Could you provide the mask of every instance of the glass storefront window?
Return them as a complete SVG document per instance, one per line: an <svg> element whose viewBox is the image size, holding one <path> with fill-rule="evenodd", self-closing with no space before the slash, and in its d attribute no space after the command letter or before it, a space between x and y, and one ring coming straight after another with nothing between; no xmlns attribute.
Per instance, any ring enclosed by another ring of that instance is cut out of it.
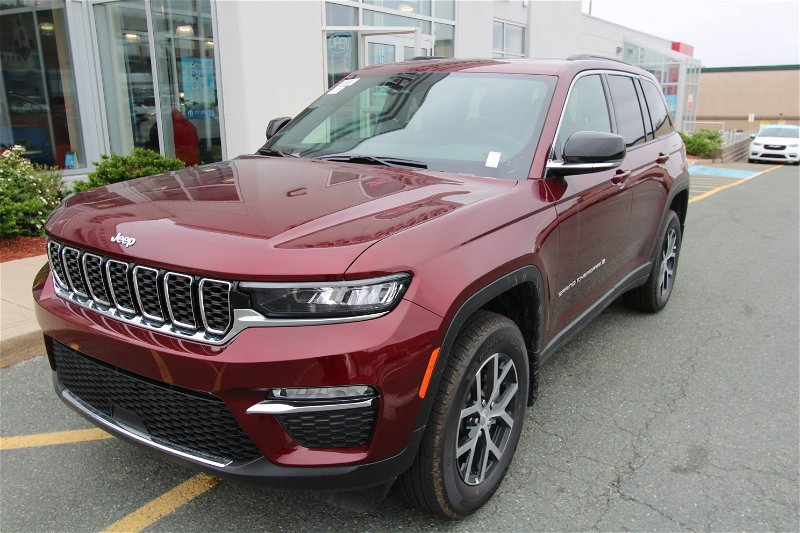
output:
<svg viewBox="0 0 800 533"><path fill-rule="evenodd" d="M435 26L435 37L434 54L437 56L451 57L455 56L454 48L455 36L455 29L452 25L436 23Z"/></svg>
<svg viewBox="0 0 800 533"><path fill-rule="evenodd" d="M222 157L214 50L215 46L209 0L152 0L151 5L155 36L156 64L161 112L161 119L164 143L163 152L168 155L177 157L189 166L219 161Z"/></svg>
<svg viewBox="0 0 800 533"><path fill-rule="evenodd" d="M94 6L109 138L111 152L127 154L135 147L146 148L159 151L159 142L156 105L149 47L150 41L147 25L144 0L134 0L121 2L99 4Z"/></svg>
<svg viewBox="0 0 800 533"><path fill-rule="evenodd" d="M326 3L326 26L358 26L358 12L357 8L330 3Z"/></svg>
<svg viewBox="0 0 800 533"><path fill-rule="evenodd" d="M363 0L365 4L370 4L378 7L397 10L405 13L429 16L431 15L431 0Z"/></svg>
<svg viewBox="0 0 800 533"><path fill-rule="evenodd" d="M328 77L328 87L331 87L351 72L358 69L358 36L356 32L344 31L328 31L326 34L326 46Z"/></svg>
<svg viewBox="0 0 800 533"><path fill-rule="evenodd" d="M36 163L63 168L85 168L86 162L82 140L75 85L68 40L68 33L64 11L64 1L47 3L43 8L33 3L5 6L0 11L0 62L3 66L0 81L0 148L18 144L26 147L26 156Z"/></svg>
<svg viewBox="0 0 800 533"><path fill-rule="evenodd" d="M518 25L506 23L501 21L494 21L493 26L493 57L497 58L508 57L524 57L525 53L525 37L526 27Z"/></svg>
<svg viewBox="0 0 800 533"><path fill-rule="evenodd" d="M455 20L455 0L434 0L434 17L437 18L451 20Z"/></svg>
<svg viewBox="0 0 800 533"><path fill-rule="evenodd" d="M213 35L209 0L153 0L151 13L154 36L148 32L146 7L143 0L121 1L94 5L110 144L112 152L129 153L133 147L148 148L182 160L188 166L218 161L222 159ZM151 39L156 57L151 57ZM152 78L154 65L157 79Z"/></svg>
<svg viewBox="0 0 800 533"><path fill-rule="evenodd" d="M367 10L363 10L363 24L369 26L390 26L413 27L419 27L422 33L429 35L431 34L431 23L427 21L406 17Z"/></svg>

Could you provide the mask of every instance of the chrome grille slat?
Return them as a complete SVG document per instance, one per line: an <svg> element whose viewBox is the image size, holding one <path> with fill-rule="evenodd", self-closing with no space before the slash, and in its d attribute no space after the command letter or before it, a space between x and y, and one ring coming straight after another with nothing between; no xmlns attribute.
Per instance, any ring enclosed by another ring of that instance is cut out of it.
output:
<svg viewBox="0 0 800 533"><path fill-rule="evenodd" d="M194 311L194 299L192 293L193 278L187 275L169 272L164 275L163 281L168 313L171 320L176 326L194 330L197 329L197 324Z"/></svg>
<svg viewBox="0 0 800 533"><path fill-rule="evenodd" d="M68 288L65 272L60 252L61 252L61 247L57 242L51 241L47 241L47 251L50 267L54 274L54 281L60 286L64 288Z"/></svg>
<svg viewBox="0 0 800 533"><path fill-rule="evenodd" d="M234 316L231 307L231 292L234 287L233 283L221 280L199 278L181 273L162 270L108 258L48 240L47 252L56 291L60 297L115 319L184 338L217 344L225 341L234 323Z"/></svg>
<svg viewBox="0 0 800 533"><path fill-rule="evenodd" d="M83 277L80 262L80 258L81 252L77 249L70 247L64 246L61 253L67 281L71 290L79 296L88 299L89 297Z"/></svg>
<svg viewBox="0 0 800 533"><path fill-rule="evenodd" d="M200 281L198 288L199 298L199 305L202 321L205 329L213 334L224 335L230 326L231 322L230 299L230 294L232 286L230 282L220 280L208 279L204 279Z"/></svg>
<svg viewBox="0 0 800 533"><path fill-rule="evenodd" d="M105 285L102 264L103 258L97 255L89 253L84 253L81 260L87 288L90 295L97 302L105 306L111 306L110 300Z"/></svg>
<svg viewBox="0 0 800 533"><path fill-rule="evenodd" d="M148 267L137 265L133 270L134 287L137 300L143 316L148 319L159 322L163 322L165 317L161 303L158 286L158 270Z"/></svg>
<svg viewBox="0 0 800 533"><path fill-rule="evenodd" d="M129 264L119 261L109 259L106 263L106 274L111 293L112 300L116 308L124 313L135 315L136 311L133 299L132 291L128 274L129 268Z"/></svg>

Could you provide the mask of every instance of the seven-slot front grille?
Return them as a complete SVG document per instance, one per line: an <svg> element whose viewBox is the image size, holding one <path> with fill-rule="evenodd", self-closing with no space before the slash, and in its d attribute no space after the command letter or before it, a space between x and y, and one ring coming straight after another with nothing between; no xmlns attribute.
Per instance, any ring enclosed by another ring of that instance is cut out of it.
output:
<svg viewBox="0 0 800 533"><path fill-rule="evenodd" d="M201 340L205 338L218 340L228 332L232 323L231 297L232 283L208 278L200 278L181 273L167 271L107 258L48 240L47 250L57 292L60 296L118 319Z"/></svg>
<svg viewBox="0 0 800 533"><path fill-rule="evenodd" d="M237 422L222 400L215 396L202 394L147 380L94 360L54 340L52 348L58 379L71 394L93 409L115 420L119 420L141 432L146 432L151 439L172 448L182 449L200 455L243 462L261 457L259 450Z"/></svg>

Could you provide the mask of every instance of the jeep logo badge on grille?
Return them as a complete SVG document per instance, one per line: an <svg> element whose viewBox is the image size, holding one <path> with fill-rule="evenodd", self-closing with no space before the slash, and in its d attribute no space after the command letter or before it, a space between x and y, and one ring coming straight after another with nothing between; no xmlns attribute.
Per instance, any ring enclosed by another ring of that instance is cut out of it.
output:
<svg viewBox="0 0 800 533"><path fill-rule="evenodd" d="M127 248L134 245L136 241L136 239L132 237L125 237L122 233L118 233L118 234L111 238L111 242L119 243Z"/></svg>

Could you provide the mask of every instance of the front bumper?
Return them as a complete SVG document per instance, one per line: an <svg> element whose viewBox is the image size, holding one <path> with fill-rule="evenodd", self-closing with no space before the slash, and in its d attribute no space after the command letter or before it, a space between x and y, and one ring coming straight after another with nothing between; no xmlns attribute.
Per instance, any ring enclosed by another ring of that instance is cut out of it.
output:
<svg viewBox="0 0 800 533"><path fill-rule="evenodd" d="M437 341L442 318L410 302L402 301L394 311L382 317L364 322L300 327L253 328L245 330L224 346L214 346L181 339L119 322L62 299L55 294L51 278L40 274L34 287L37 317L46 338L51 365L57 371L53 348L53 340L111 368L162 387L194 391L219 398L261 455L248 461L222 461L175 446L166 446L82 401L55 377L56 390L63 401L95 424L124 439L150 447L175 460L213 474L264 485L317 490L356 490L391 480L411 465L423 428L416 424L422 401L417 395L430 355ZM375 425L365 445L345 448L307 448L297 443L273 414L247 413L247 409L265 399L265 391L272 388L336 386L367 383L377 390Z"/></svg>
<svg viewBox="0 0 800 533"><path fill-rule="evenodd" d="M780 162L797 163L800 159L800 147L796 146L786 146L780 149L771 149L764 146L755 146L751 145L748 154L748 159L763 161Z"/></svg>

